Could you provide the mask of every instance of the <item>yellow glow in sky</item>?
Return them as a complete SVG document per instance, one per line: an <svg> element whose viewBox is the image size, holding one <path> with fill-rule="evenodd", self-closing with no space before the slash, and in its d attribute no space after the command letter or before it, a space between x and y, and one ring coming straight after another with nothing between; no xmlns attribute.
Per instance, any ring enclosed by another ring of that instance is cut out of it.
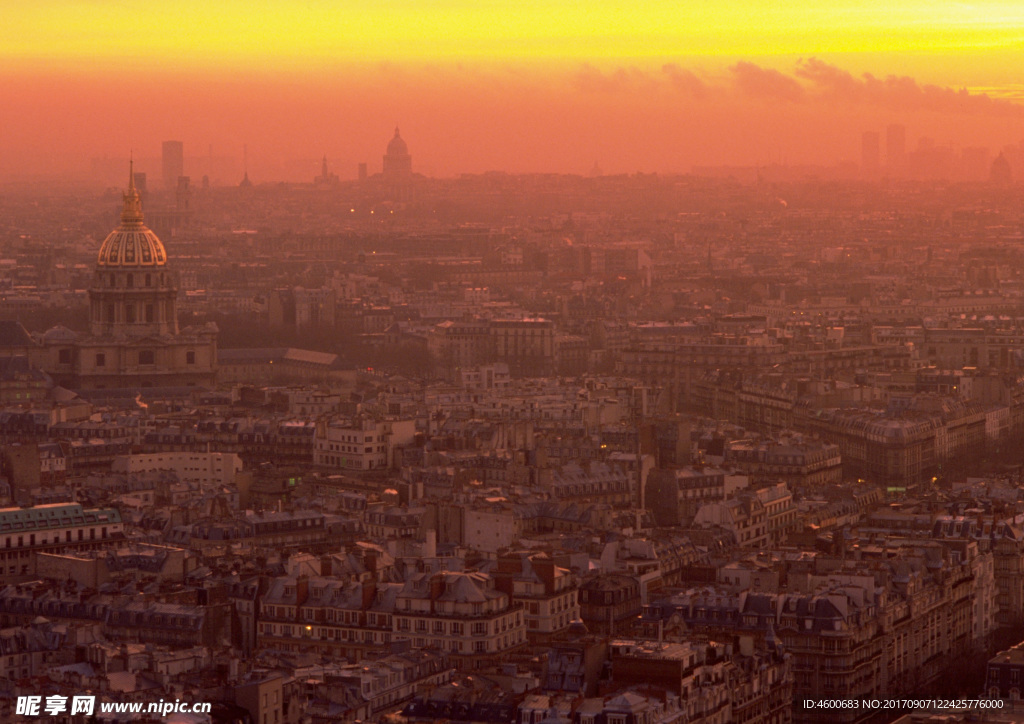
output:
<svg viewBox="0 0 1024 724"><path fill-rule="evenodd" d="M984 50L1015 50L1024 44L1024 4L1017 1L938 3L932 1L827 3L814 0L779 3L774 0L722 3L688 3L677 0L594 0L561 2L470 0L347 0L339 3L322 0L236 0L127 3L96 0L55 0L8 4L0 30L0 59L100 64L141 60L171 67L297 68L310 61L325 62L485 59L501 60L554 58L600 60L713 56L761 56L804 54L922 52L957 55Z"/></svg>
<svg viewBox="0 0 1024 724"><path fill-rule="evenodd" d="M7 0L0 16L0 87L9 109L0 138L0 177L38 172L47 157L58 172L72 159L123 153L124 146L158 148L160 140L179 137L188 148L251 149L251 159L316 157L325 152L346 168L376 156L396 122L408 133L417 162L442 173L497 169L586 171L598 160L606 170L678 170L701 164L767 161L827 162L858 157L861 134L899 121L917 136L969 145L1019 143L1024 98L1019 69L1024 67L1024 1L948 2L933 0L763 0L703 2L692 0L277 0Z"/></svg>

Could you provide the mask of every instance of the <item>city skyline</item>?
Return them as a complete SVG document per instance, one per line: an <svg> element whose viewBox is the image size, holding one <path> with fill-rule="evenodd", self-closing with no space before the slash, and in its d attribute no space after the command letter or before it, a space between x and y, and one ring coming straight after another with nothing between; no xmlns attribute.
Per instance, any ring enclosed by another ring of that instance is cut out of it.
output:
<svg viewBox="0 0 1024 724"><path fill-rule="evenodd" d="M0 36L11 112L0 148L0 179L88 174L91 158L124 157L129 147L156 154L162 141L174 138L200 154L211 146L218 155L238 156L247 144L255 168L327 155L346 178L362 162L379 165L380 149L396 124L406 129L421 171L438 177L490 171L586 173L596 162L606 173L688 172L695 166L859 162L862 132L901 123L911 130L911 146L919 136L960 147L988 145L993 153L1024 138L1022 90L1014 75L1024 12L1006 2L938 8L915 2L883 11L865 3L848 3L825 10L804 2L773 10L760 1L706 10L652 3L637 15L603 3L583 11L528 3L513 13L455 3L394 7L382 18L376 8L355 3L312 3L300 9L269 1L253 11L230 2L211 10L156 3L142 15L122 12L110 4L51 3L15 9Z"/></svg>
<svg viewBox="0 0 1024 724"><path fill-rule="evenodd" d="M114 3L109 0L45 0L6 9L0 42L0 584L0 722L67 720L232 724L950 724L1024 722L1024 85L1018 84L1024 9L1008 2L781 4L582 3L330 0Z"/></svg>
<svg viewBox="0 0 1024 724"><path fill-rule="evenodd" d="M903 124L894 123L881 128L866 128L860 135L859 157L819 163L791 164L784 158L752 163L694 165L691 169L671 171L666 175L722 176L735 174L739 178L765 177L794 179L819 174L838 180L946 181L959 182L990 181L993 162L1005 158L1011 169L1011 183L1024 169L1024 141L999 147L986 146L980 138L977 143L954 144L923 135L915 137L911 128L911 145L907 146L908 130ZM181 142L165 141L160 146L175 145L181 154L170 170L165 154L135 157L137 172L157 180L158 192L171 194L176 184L167 180L181 175L213 186L235 186L253 164L246 160L245 148L239 156L215 154L211 145L206 154L185 154ZM257 164L256 183L275 183L322 184L324 168L336 184L365 180L363 173L378 175L384 170L378 154L371 150L364 154L375 161L352 163L353 152L340 158L326 155L267 160ZM111 187L119 185L130 156L92 157L86 176L86 185ZM571 176L609 175L597 160L588 170L573 169L559 172ZM445 176L435 176L433 168L424 169L417 165L413 170L415 175L443 180ZM523 175L545 172L526 170Z"/></svg>

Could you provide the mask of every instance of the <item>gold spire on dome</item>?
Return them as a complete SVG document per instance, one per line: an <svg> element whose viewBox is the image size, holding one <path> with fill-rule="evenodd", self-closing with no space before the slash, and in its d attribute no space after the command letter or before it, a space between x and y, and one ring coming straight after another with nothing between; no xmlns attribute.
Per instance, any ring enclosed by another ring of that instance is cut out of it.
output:
<svg viewBox="0 0 1024 724"><path fill-rule="evenodd" d="M141 204L141 199L134 182L133 157L130 157L129 180L128 190L123 196L123 207L120 218L123 226L141 226L143 222L143 214Z"/></svg>

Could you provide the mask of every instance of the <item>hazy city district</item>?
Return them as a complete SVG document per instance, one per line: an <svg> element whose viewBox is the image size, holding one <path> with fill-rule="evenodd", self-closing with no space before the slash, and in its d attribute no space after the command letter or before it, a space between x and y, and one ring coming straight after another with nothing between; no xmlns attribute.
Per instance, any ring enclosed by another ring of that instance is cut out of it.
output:
<svg viewBox="0 0 1024 724"><path fill-rule="evenodd" d="M994 151L908 144L904 126L865 131L859 166L705 168L688 175L479 174L437 179L416 172L413 138L382 128L380 149L356 168L334 168L326 157L302 184L253 179L246 158L235 176L172 140L152 159L97 159L94 187L2 186L0 200L0 720L41 721L48 702L88 695L100 702L210 702L210 713L67 715L66 720L262 724L355 722L489 724L737 724L1024 721L1024 195L1024 144ZM15 711L23 697L40 697L39 717Z"/></svg>

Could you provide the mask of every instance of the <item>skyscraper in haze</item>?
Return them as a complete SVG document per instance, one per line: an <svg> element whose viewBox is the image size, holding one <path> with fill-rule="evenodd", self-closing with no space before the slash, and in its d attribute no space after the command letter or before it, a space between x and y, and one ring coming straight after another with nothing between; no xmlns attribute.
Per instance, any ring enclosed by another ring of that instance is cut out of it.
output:
<svg viewBox="0 0 1024 724"><path fill-rule="evenodd" d="M869 131L862 134L862 172L865 177L872 178L876 177L880 169L880 136L878 132Z"/></svg>
<svg viewBox="0 0 1024 724"><path fill-rule="evenodd" d="M180 141L164 141L162 145L162 174L163 188L165 192L177 189L178 178L184 175L183 152L183 143Z"/></svg>
<svg viewBox="0 0 1024 724"><path fill-rule="evenodd" d="M1004 153L1001 152L991 165L989 178L992 184L1002 186L1009 186L1012 182L1012 169Z"/></svg>
<svg viewBox="0 0 1024 724"><path fill-rule="evenodd" d="M148 202L148 191L147 176L145 172L133 172L131 175L141 201L144 203Z"/></svg>
<svg viewBox="0 0 1024 724"><path fill-rule="evenodd" d="M892 124L887 127L886 144L886 164L890 173L901 170L904 165L906 152L906 127L900 124Z"/></svg>

